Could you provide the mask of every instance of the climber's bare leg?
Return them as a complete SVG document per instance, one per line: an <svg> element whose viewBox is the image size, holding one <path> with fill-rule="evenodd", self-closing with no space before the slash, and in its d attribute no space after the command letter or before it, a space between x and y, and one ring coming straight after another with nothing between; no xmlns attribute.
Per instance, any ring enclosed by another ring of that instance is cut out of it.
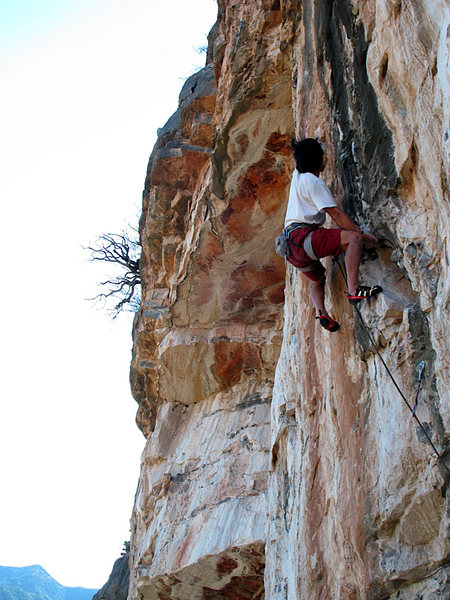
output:
<svg viewBox="0 0 450 600"><path fill-rule="evenodd" d="M345 262L347 274L349 295L352 295L356 293L356 289L358 285L358 273L363 243L363 238L362 234L354 231L346 230L342 230L341 235L341 247L345 254Z"/></svg>
<svg viewBox="0 0 450 600"><path fill-rule="evenodd" d="M312 282L310 293L312 301L316 309L317 317L320 313L327 315L324 303L325 291L325 276L321 276L323 277L317 282Z"/></svg>

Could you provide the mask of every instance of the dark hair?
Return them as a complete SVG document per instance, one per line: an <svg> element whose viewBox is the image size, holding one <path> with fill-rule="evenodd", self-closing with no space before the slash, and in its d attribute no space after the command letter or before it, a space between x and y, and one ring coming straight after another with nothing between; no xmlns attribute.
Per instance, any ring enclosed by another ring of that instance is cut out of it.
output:
<svg viewBox="0 0 450 600"><path fill-rule="evenodd" d="M320 143L315 139L311 138L307 138L300 141L292 140L292 147L294 151L294 156L297 170L301 173L309 172L313 173L318 171L322 168L324 152Z"/></svg>

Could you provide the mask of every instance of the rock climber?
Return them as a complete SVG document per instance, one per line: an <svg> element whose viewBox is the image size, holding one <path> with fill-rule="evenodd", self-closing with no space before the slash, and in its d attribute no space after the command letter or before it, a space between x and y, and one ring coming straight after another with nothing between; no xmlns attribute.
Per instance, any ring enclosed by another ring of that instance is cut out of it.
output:
<svg viewBox="0 0 450 600"><path fill-rule="evenodd" d="M379 241L374 235L362 232L349 216L338 207L329 189L320 176L325 167L326 159L322 145L315 139L307 138L300 141L293 140L292 145L296 166L292 177L284 227L288 248L287 259L312 282L310 293L320 325L331 332L337 331L340 326L327 312L324 303L325 293L325 269L318 259L330 256L336 256L344 251L348 288L348 299L351 304L356 304L362 300L379 294L383 289L378 285L371 287L358 284L358 272L363 245L370 248L378 247ZM322 227L328 214L339 228L329 229Z"/></svg>

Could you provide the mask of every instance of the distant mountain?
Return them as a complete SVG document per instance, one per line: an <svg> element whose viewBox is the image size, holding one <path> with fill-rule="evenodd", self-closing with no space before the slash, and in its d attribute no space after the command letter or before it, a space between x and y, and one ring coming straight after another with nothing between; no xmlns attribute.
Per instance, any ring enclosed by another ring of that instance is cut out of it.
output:
<svg viewBox="0 0 450 600"><path fill-rule="evenodd" d="M37 595L28 593L23 590L23 589L15 587L5 586L0 586L0 600L39 600L39 597Z"/></svg>
<svg viewBox="0 0 450 600"><path fill-rule="evenodd" d="M91 600L97 590L78 587L66 587L60 584L55 580L39 565L24 567L8 567L0 566L0 600Z"/></svg>

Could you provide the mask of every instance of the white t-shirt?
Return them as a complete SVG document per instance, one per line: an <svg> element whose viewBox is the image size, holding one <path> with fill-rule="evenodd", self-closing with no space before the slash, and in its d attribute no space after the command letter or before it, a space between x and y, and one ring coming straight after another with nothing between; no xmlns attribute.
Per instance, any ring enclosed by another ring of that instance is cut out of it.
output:
<svg viewBox="0 0 450 600"><path fill-rule="evenodd" d="M285 220L285 227L294 222L322 225L325 221L326 217L325 208L329 208L337 206L329 189L325 183L319 178L310 172L302 173L295 169L292 177Z"/></svg>

